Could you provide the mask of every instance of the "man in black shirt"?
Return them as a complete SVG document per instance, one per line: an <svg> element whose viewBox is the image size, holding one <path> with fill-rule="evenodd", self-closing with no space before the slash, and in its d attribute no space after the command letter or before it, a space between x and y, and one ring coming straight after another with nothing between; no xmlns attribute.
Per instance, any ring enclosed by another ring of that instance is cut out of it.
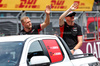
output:
<svg viewBox="0 0 100 66"><path fill-rule="evenodd" d="M59 18L60 34L60 35L64 40L70 49L72 54L74 54L74 52L78 49L79 51L79 49L82 45L82 36L81 27L75 23L72 21L74 21L74 17L76 13L71 10L75 10L78 6L78 3L74 3L73 5L72 3L72 6L62 14ZM64 20L65 17L66 23Z"/></svg>
<svg viewBox="0 0 100 66"><path fill-rule="evenodd" d="M31 34L39 34L39 32L50 24L50 14L49 16L50 12L50 6L48 4L46 7L45 14L46 12L46 17L45 21L41 24L32 26L32 25L31 21L29 17L25 16L21 18L21 22L24 28L23 27L23 31L22 29L18 34L20 35Z"/></svg>

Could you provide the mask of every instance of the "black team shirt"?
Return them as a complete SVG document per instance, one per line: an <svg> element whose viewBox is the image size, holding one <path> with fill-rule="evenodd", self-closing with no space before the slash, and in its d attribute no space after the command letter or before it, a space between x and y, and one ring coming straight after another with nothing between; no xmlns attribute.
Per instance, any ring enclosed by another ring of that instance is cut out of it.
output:
<svg viewBox="0 0 100 66"><path fill-rule="evenodd" d="M30 34L28 35L35 34L39 34L42 29L41 30L41 25L39 24L40 25L36 25L32 26L32 30L28 32L24 32L26 31L24 29L19 32L18 35L23 35Z"/></svg>
<svg viewBox="0 0 100 66"><path fill-rule="evenodd" d="M74 26L69 26L65 21L63 26L60 26L60 37L62 37L70 49L73 49L76 45L78 43L77 36L82 36L81 27L75 23L74 22Z"/></svg>

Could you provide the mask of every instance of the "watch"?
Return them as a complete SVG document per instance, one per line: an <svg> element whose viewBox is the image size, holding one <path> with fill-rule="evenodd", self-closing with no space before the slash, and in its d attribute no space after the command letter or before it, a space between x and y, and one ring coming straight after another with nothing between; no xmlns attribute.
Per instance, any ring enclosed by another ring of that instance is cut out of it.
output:
<svg viewBox="0 0 100 66"><path fill-rule="evenodd" d="M75 49L71 49L74 51L75 51Z"/></svg>

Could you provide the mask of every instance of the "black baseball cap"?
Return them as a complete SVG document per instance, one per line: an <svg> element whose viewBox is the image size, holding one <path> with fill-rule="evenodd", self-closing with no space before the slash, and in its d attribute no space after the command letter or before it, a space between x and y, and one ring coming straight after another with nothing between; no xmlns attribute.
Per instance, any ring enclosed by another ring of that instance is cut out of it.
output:
<svg viewBox="0 0 100 66"><path fill-rule="evenodd" d="M69 17L75 16L76 13L72 11L71 11L66 15L66 17L70 16Z"/></svg>

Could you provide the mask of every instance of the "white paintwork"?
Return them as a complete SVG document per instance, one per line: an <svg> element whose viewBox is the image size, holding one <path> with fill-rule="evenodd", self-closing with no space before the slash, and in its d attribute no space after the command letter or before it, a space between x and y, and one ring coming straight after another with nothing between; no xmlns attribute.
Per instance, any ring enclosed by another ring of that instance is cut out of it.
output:
<svg viewBox="0 0 100 66"><path fill-rule="evenodd" d="M93 56L89 57L76 59L72 60L70 60L68 54L67 54L65 49L60 41L56 36L52 35L15 35L17 36L12 36L0 37L0 42L14 41L25 41L25 42L22 54L21 59L19 65L20 66L27 66L27 62L26 62L28 50L32 42L37 40L48 39L53 39L57 40L57 41L62 49L63 53L64 53L64 57L63 61L62 61L55 63L51 63L50 66L80 66L80 65L89 63L98 62L97 58Z"/></svg>
<svg viewBox="0 0 100 66"><path fill-rule="evenodd" d="M36 57L32 57L30 60L30 64L36 64L41 63L39 64L44 63L49 63L50 61L48 57L46 56L34 56ZM36 62L36 60L37 60L37 61Z"/></svg>

